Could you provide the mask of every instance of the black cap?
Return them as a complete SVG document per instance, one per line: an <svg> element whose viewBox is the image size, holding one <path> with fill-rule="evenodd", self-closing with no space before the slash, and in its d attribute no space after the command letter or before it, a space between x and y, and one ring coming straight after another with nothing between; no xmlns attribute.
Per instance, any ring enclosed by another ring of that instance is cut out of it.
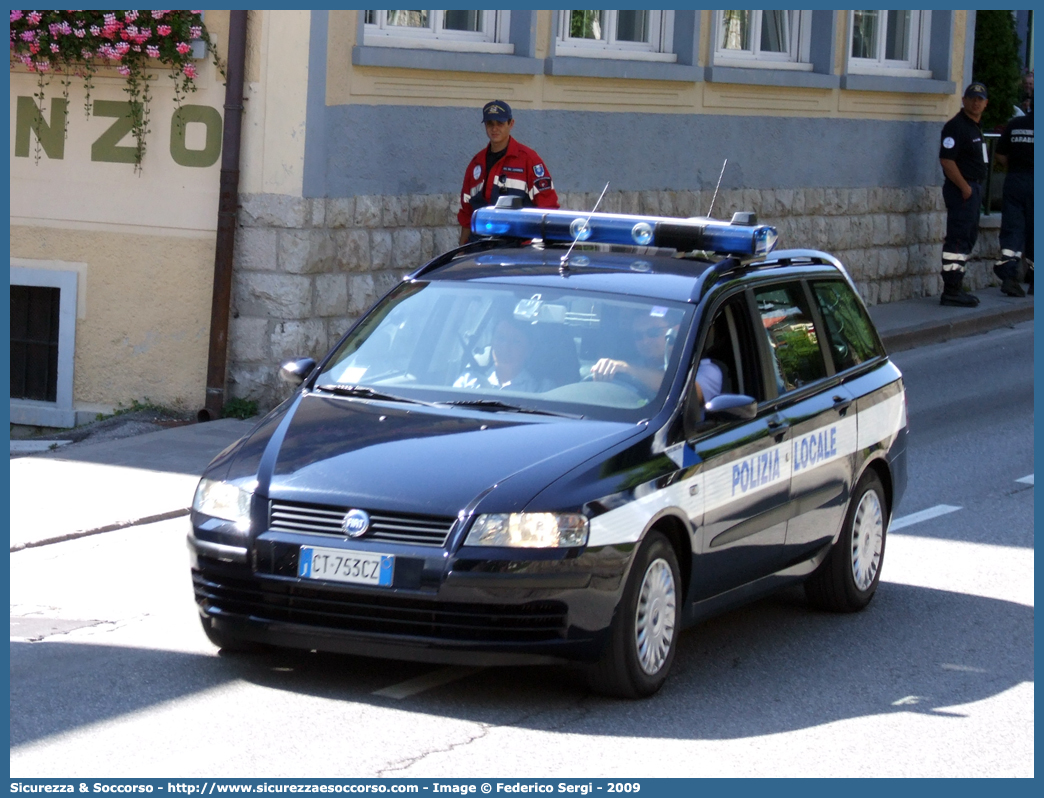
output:
<svg viewBox="0 0 1044 798"><path fill-rule="evenodd" d="M978 97L984 99L988 99L988 95L987 90L984 84L979 82L974 82L969 84L964 93L964 98L973 97Z"/></svg>
<svg viewBox="0 0 1044 798"><path fill-rule="evenodd" d="M493 120L498 121L509 121L513 118L510 106L505 102L501 100L494 100L487 103L483 108L483 114L482 121L485 122Z"/></svg>

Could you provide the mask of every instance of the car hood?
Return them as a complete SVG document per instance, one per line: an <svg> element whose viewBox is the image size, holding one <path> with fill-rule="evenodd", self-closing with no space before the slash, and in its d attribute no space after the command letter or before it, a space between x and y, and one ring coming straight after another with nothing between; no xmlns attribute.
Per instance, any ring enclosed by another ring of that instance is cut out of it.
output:
<svg viewBox="0 0 1044 798"><path fill-rule="evenodd" d="M519 511L551 482L594 455L640 432L645 425L509 413L421 407L413 405L304 393L271 413L253 432L213 462L207 475L239 482L256 481L257 492L274 499L408 513L454 516L466 508L489 512Z"/></svg>

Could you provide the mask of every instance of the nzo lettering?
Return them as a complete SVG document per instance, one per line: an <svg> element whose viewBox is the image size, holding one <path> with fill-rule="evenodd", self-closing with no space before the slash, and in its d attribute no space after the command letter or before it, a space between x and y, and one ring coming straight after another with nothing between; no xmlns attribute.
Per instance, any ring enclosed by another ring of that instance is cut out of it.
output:
<svg viewBox="0 0 1044 798"><path fill-rule="evenodd" d="M736 495L738 488L740 493L745 493L750 490L780 478L779 449L773 449L741 461L732 465L732 496Z"/></svg>
<svg viewBox="0 0 1044 798"><path fill-rule="evenodd" d="M802 437L794 441L794 461L793 468L795 472L809 468L829 458L836 456L837 452L836 427L832 426Z"/></svg>

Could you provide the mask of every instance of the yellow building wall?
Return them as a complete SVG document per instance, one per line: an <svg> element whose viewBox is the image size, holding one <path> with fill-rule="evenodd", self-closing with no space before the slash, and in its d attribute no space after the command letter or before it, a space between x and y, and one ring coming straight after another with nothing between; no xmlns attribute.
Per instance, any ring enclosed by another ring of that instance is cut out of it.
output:
<svg viewBox="0 0 1044 798"><path fill-rule="evenodd" d="M750 85L533 75L487 74L352 66L351 49L357 39L358 10L329 11L326 103L331 106L357 103L444 106L479 105L496 95L522 110L561 109L590 111L775 116L794 116L915 120L945 120L959 109L959 99L949 96L909 93L890 93ZM967 11L954 11L954 81L961 86ZM544 58L550 52L553 10L537 11L536 58ZM713 11L701 12L699 66L705 66L710 60ZM848 11L838 12L835 69L841 73L847 53Z"/></svg>
<svg viewBox="0 0 1044 798"><path fill-rule="evenodd" d="M152 73L152 100L147 149L140 173L130 164L98 160L97 143L115 119L83 113L87 98L82 82L74 79L69 94L67 135L61 158L38 153L36 135L31 133L28 157L16 156L18 97L31 97L38 91L36 75L13 70L10 77L10 265L33 269L74 269L79 273L73 384L74 407L83 421L92 412L107 412L136 400L191 410L204 406L221 157L204 167L177 164L171 150L175 136L173 83L163 69ZM239 191L301 196L310 12L306 11L253 11L249 12L245 95ZM197 91L184 98L184 105L205 106L224 116L225 79L209 58L198 63ZM111 71L96 75L90 101L126 101L123 79ZM206 11L204 20L223 61L227 54L229 11ZM207 150L207 125L197 122L184 127L184 147L190 150ZM49 124L52 100L62 94L56 78L46 90L43 118ZM118 145L134 145L129 134Z"/></svg>

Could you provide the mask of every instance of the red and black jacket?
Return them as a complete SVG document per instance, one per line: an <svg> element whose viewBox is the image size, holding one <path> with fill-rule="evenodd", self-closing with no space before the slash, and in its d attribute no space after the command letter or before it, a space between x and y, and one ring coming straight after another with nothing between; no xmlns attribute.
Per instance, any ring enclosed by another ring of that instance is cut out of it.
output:
<svg viewBox="0 0 1044 798"><path fill-rule="evenodd" d="M461 194L461 205L457 218L462 227L470 228L471 217L474 210L495 203L500 196L520 196L525 207L559 208L559 203L550 173L540 156L533 150L519 143L513 138L509 138L506 152L493 166L487 176L486 172L486 158L488 147L476 154L467 167Z"/></svg>

